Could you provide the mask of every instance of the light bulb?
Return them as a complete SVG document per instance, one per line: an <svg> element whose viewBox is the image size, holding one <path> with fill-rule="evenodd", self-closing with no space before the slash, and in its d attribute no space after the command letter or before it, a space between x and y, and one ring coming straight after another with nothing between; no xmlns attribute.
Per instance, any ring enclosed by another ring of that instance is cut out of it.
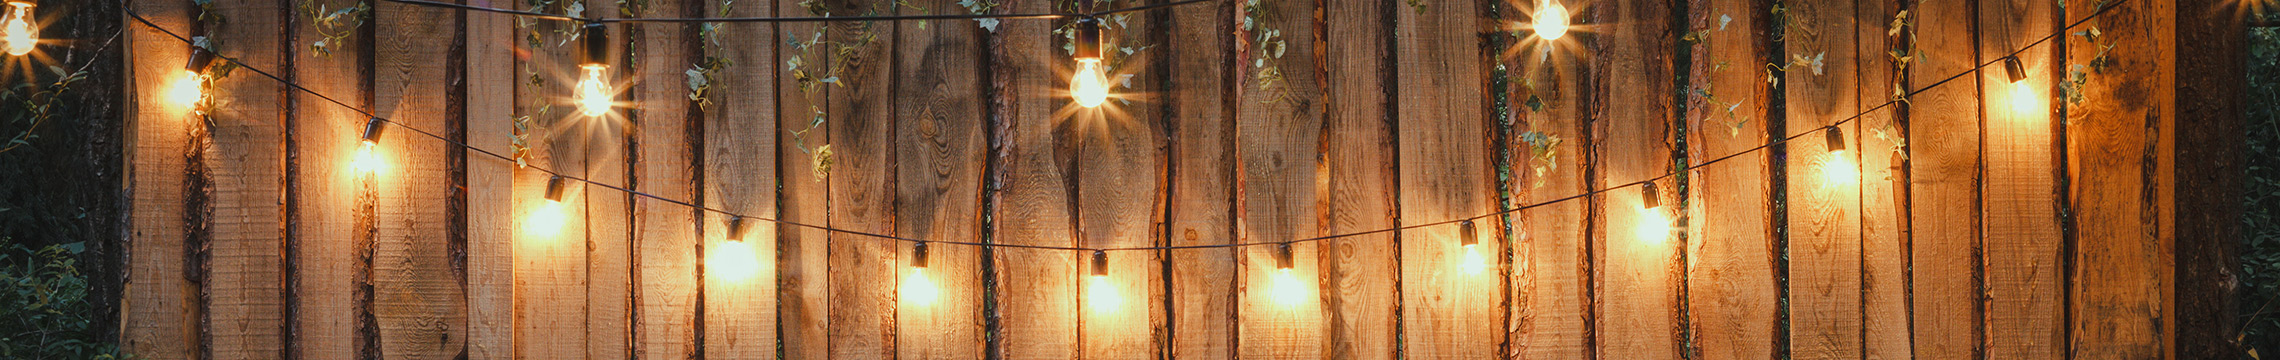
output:
<svg viewBox="0 0 2280 360"><path fill-rule="evenodd" d="M1485 258L1477 251L1477 245L1463 245L1465 253L1464 258L1460 264L1460 268L1467 274L1480 274L1485 268Z"/></svg>
<svg viewBox="0 0 2280 360"><path fill-rule="evenodd" d="M924 272L925 267L911 267L901 286L901 298L906 304L923 306L932 304L939 298L939 291Z"/></svg>
<svg viewBox="0 0 2280 360"><path fill-rule="evenodd" d="M611 109L611 91L603 79L606 66L594 66L590 65L583 67L585 73L584 77L577 86L579 108L582 114L589 117L595 117L604 115Z"/></svg>
<svg viewBox="0 0 2280 360"><path fill-rule="evenodd" d="M170 101L186 108L193 107L203 98L202 89L203 77L196 72L185 70L166 93L166 97Z"/></svg>
<svg viewBox="0 0 2280 360"><path fill-rule="evenodd" d="M564 206L560 201L548 200L538 208L533 210L524 223L524 230L527 235L543 238L550 238L559 234L566 223L566 215Z"/></svg>
<svg viewBox="0 0 2280 360"><path fill-rule="evenodd" d="M1114 285L1107 276L1103 275L1090 276L1087 293L1086 302L1093 310L1101 312L1110 312L1116 310L1121 304L1122 299Z"/></svg>
<svg viewBox="0 0 2280 360"><path fill-rule="evenodd" d="M31 11L34 5L26 1L9 1L11 9L5 20L0 20L0 39L5 41L7 54L14 56L22 56L33 50L38 40L37 31L31 24Z"/></svg>
<svg viewBox="0 0 2280 360"><path fill-rule="evenodd" d="M1534 17L1534 22L1533 26L1537 36L1546 40L1556 40L1562 37L1569 29L1569 17L1566 9L1556 0L1546 0L1538 9Z"/></svg>
<svg viewBox="0 0 2280 360"><path fill-rule="evenodd" d="M1103 104L1108 95L1107 81L1099 68L1100 59L1079 59L1080 68L1072 78L1070 90L1077 104L1088 108L1097 107Z"/></svg>
<svg viewBox="0 0 2280 360"><path fill-rule="evenodd" d="M1829 158L1821 165L1824 178L1823 186L1838 186L1852 183L1857 179L1858 171L1852 163L1845 158L1844 151L1840 150L1831 153Z"/></svg>
<svg viewBox="0 0 2280 360"><path fill-rule="evenodd" d="M1278 302L1284 305L1294 305L1302 303L1306 300L1308 293L1306 288L1289 268L1278 269L1274 276L1275 282L1274 296Z"/></svg>
<svg viewBox="0 0 2280 360"><path fill-rule="evenodd" d="M2037 111L2044 110L2041 104L2041 100L2027 81L2018 81L2012 83L2011 99L2010 105L2014 112L2018 116L2029 116L2036 115Z"/></svg>
<svg viewBox="0 0 2280 360"><path fill-rule="evenodd" d="M354 168L360 173L372 173L384 170L387 164L381 160L375 149L376 144L368 141L360 144L354 159L352 160Z"/></svg>
<svg viewBox="0 0 2280 360"><path fill-rule="evenodd" d="M711 277L716 276L720 279L732 283L738 283L742 282L758 272L759 266L757 255L750 243L742 241L723 241L717 243L711 248L707 250L706 276Z"/></svg>
<svg viewBox="0 0 2280 360"><path fill-rule="evenodd" d="M1671 231L1669 221L1662 211L1657 208L1643 208L1636 229L1636 235L1640 241L1650 243L1659 243L1666 239Z"/></svg>

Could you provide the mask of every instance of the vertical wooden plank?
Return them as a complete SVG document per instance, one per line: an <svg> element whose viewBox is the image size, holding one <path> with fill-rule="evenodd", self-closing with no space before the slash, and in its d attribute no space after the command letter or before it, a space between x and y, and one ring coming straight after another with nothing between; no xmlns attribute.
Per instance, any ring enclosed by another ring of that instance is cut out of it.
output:
<svg viewBox="0 0 2280 360"><path fill-rule="evenodd" d="M1399 95L1400 202L1399 209L1403 225L1458 220L1494 211L1496 181L1491 162L1486 61L1477 32L1483 29L1481 11L1470 1L1436 2L1420 10L1399 8L1396 28ZM1495 271L1466 271L1468 256L1494 263L1495 254L1502 254L1499 227L1482 220L1473 249L1463 247L1456 224L1406 230L1401 233L1401 318L1406 355L1416 357L1485 358L1494 356L1503 337L1500 319L1501 287Z"/></svg>
<svg viewBox="0 0 2280 360"><path fill-rule="evenodd" d="M846 45L834 66L842 69L828 91L831 95L825 108L832 122L828 132L834 158L827 179L832 227L877 234L895 234L894 173L896 162L893 140L899 130L894 125L894 108L899 101L891 92L895 83L892 70L897 68L894 49L900 22L834 22L828 38ZM834 358L890 358L895 353L896 275L900 273L895 241L845 233L829 234L830 297L832 301L829 318L830 355ZM895 13L894 4L849 0L830 3L832 14Z"/></svg>
<svg viewBox="0 0 2280 360"><path fill-rule="evenodd" d="M1587 202L1567 199L1590 190L1585 176L1589 163L1585 161L1591 138L1584 134L1585 65L1584 38L1571 36L1549 41L1532 35L1519 41L1519 46L1505 55L1517 64L1508 99L1515 120L1509 157L1514 162L1510 192L1517 205L1549 205L1516 213L1512 226L1515 233L1513 302L1511 306L1511 353L1523 358L1592 358L1592 344L1589 260L1586 256L1589 223ZM1532 23L1543 11L1539 4L1527 8ZM1585 4L1578 2L1563 4L1572 15ZM1540 110L1527 106L1529 100L1542 103Z"/></svg>
<svg viewBox="0 0 2280 360"><path fill-rule="evenodd" d="M2181 11L2208 12L2217 9L2178 9L2176 3L2163 1L2134 1L2104 5L2118 7L2089 22L2103 31L2095 45L2079 36L2067 36L2066 64L2085 64L2088 80L2079 90L2087 100L2069 105L2065 124L2067 195L2075 237L2071 263L2069 303L2071 355L2092 358L2158 358L2174 356L2175 307L2173 303L2175 208L2169 205L2179 184L2173 177L2176 102L2176 17ZM2098 10L2099 1L2069 1L2065 9L2066 19L2080 19ZM2058 69L2029 67L2040 81L2063 73ZM2089 67L2103 53L2107 66L2101 70Z"/></svg>
<svg viewBox="0 0 2280 360"><path fill-rule="evenodd" d="M1858 163L1860 232L1864 357L1894 359L1912 358L1908 302L1906 227L1904 150L1900 142L1904 125L1897 122L1906 103L1894 103L1883 109L1864 114L1845 130L1853 151L1845 153ZM1903 13L1912 2L1896 0L1863 0L1857 6L1858 103L1863 111L1896 100L1906 75L1898 71L1905 69L1892 54L1910 53L1913 25L1906 25L1894 33L1894 19Z"/></svg>
<svg viewBox="0 0 2280 360"><path fill-rule="evenodd" d="M1615 187L1662 176L1671 169L1669 124L1674 113L1672 98L1659 97L1674 86L1670 54L1677 37L1668 20L1673 12L1669 4L1652 2L1628 3L1600 3L1592 5L1593 23L1604 24L1595 48L1592 81L1597 82L1590 126L1593 189L1613 189L1595 197L1592 262L1596 316L1593 320L1598 356L1610 359L1671 359L1680 357L1677 292L1683 265L1677 262L1680 246L1667 227L1678 199L1669 194L1677 190L1677 184L1663 180L1660 209L1645 209L1639 186Z"/></svg>
<svg viewBox="0 0 2280 360"><path fill-rule="evenodd" d="M1232 3L1182 6L1171 9L1171 20L1166 26L1168 43L1159 48L1168 60L1169 80L1162 105L1168 138L1168 190L1165 210L1167 242L1175 247L1235 243L1234 197L1235 177L1233 102L1233 56L1234 7ZM1234 359L1238 340L1236 293L1236 249L1198 249L1171 251L1170 267L1171 355L1176 358Z"/></svg>
<svg viewBox="0 0 2280 360"><path fill-rule="evenodd" d="M894 227L900 234L914 238L964 241L982 238L981 200L987 148L983 107L982 34L986 31L971 21L932 21L925 27L902 27L895 44L894 93L893 155ZM884 265L898 274L896 315L897 355L901 358L930 359L979 359L985 357L980 249L972 246L933 244L928 249L926 269L912 269L911 244L876 240L891 247L901 261ZM929 9L957 9L955 0L913 1L912 6Z"/></svg>
<svg viewBox="0 0 2280 360"><path fill-rule="evenodd" d="M207 219L212 236L208 244L204 293L208 314L205 329L209 355L224 359L267 359L283 357L288 342L284 285L284 157L286 109L281 83L246 71L214 82L209 94L215 106L206 114L212 126L211 141L204 157L211 179L212 218ZM244 65L283 75L290 61L282 54L285 11L278 2L213 3L214 12L231 20L210 30L216 53L239 60Z"/></svg>
<svg viewBox="0 0 2280 360"><path fill-rule="evenodd" d="M636 335L632 329L639 320L634 318L639 294L632 275L635 270L633 235L637 225L634 221L630 194L602 186L586 186L586 275L587 357L597 359L622 359L638 357ZM647 56L627 51L634 41L631 30L639 25L614 25L606 27L610 41L606 79L617 104L610 113L597 117L576 116L574 106L557 105L558 110L573 111L570 119L580 125L574 132L584 163L583 176L600 184L630 187L641 185L631 181L629 171L633 118L652 112L651 104L641 103L633 78L642 75L631 63L633 56ZM614 0L586 0L585 8L590 16L617 16L625 4ZM573 54L562 59L571 62L574 72L577 57ZM558 44L577 52L576 42ZM673 104L657 104L670 114Z"/></svg>
<svg viewBox="0 0 2280 360"><path fill-rule="evenodd" d="M576 24L519 19L513 38L517 54L531 54L517 62L515 98L517 119L527 121L528 130L517 127L527 143L526 167L515 170L512 189L514 233L512 255L515 270L514 358L587 358L589 336L587 314L588 252L586 217L588 196L585 183L565 180L562 199L558 202L545 199L550 176L538 168L578 177L586 174L585 140L588 127L569 97L580 75L572 47L560 45L569 39L557 33ZM540 10L560 14L560 6Z"/></svg>
<svg viewBox="0 0 2280 360"><path fill-rule="evenodd" d="M2247 92L2248 65L2244 61L2249 45L2248 18L2225 10L2237 3L2218 0L2178 0L2174 33L2155 34L2175 38L2176 114L2173 123L2193 124L2173 131L2174 184L2192 183L2186 190L2173 193L2175 202L2162 205L2175 207L2172 303L2165 306L2175 308L2175 358L2217 358L2236 354L2235 338L2243 326L2236 318L2247 310L2234 307L2245 302L2236 297L2243 289L2227 285L2241 270L2241 254L2251 254L2237 245L2245 226L2239 219L2245 207L2239 197L2246 185L2247 129Z"/></svg>
<svg viewBox="0 0 2280 360"><path fill-rule="evenodd" d="M1761 359L1774 357L1781 348L1781 292L1776 261L1782 259L1775 235L1770 151L1752 150L1768 142L1772 91L1759 66L1774 62L1769 3L1744 0L1697 0L1692 2L1690 33L1695 34L1687 119L1690 173L1687 210L1689 242L1687 288L1692 300L1687 304L1696 348L1705 359ZM1710 166L1699 166L1701 162L1736 154L1742 155ZM1830 277L1852 273L1825 269ZM1803 158L1825 161L1826 156ZM1810 98L1801 101L1821 101L1825 98Z"/></svg>
<svg viewBox="0 0 2280 360"><path fill-rule="evenodd" d="M1397 123L1388 112L1394 98L1393 19L1389 11L1400 11L1390 3L1329 1L1320 5L1326 14L1322 27L1330 40L1320 44L1328 53L1318 60L1323 64L1326 99L1321 171L1326 179L1317 189L1326 191L1317 196L1320 234L1343 234L1391 228L1398 225ZM1392 359L1398 348L1400 294L1397 290L1400 253L1397 234L1387 233L1342 238L1323 242L1317 248L1320 286L1323 315L1322 357L1340 359Z"/></svg>
<svg viewBox="0 0 2280 360"><path fill-rule="evenodd" d="M369 323L374 286L371 265L373 225L384 225L371 212L372 195L402 198L405 194L367 193L367 186L385 180L393 185L407 179L398 173L407 165L436 167L443 164L405 164L401 146L375 147L375 157L396 166L371 179L356 163L366 116L358 111L371 109L371 95L365 85L367 75L361 65L370 36L361 36L359 28L324 27L295 18L287 50L295 65L290 69L296 82L311 90L361 108L345 108L304 92L291 91L293 110L289 190L292 194L289 217L289 286L293 341L289 345L293 356L306 359L345 359L376 348L365 335L377 325ZM349 33L348 41L329 41L322 52L306 44L326 39L327 33ZM324 1L311 3L331 10L357 6L351 1ZM410 133L399 131L399 138Z"/></svg>
<svg viewBox="0 0 2280 360"><path fill-rule="evenodd" d="M1955 74L1966 73L1983 60L1977 54L1973 30L1978 26L1977 9L1968 2L1916 2L1916 46L1919 56L1906 80L1909 91L1924 89L1911 99L1907 124L1907 199L1909 210L1913 324L1916 356L1934 359L1979 358L1983 353L1979 299L1979 225L1980 111L1977 78L1961 78L1935 88L1926 88Z"/></svg>
<svg viewBox="0 0 2280 360"><path fill-rule="evenodd" d="M777 185L783 180L777 161L778 77L774 63L780 37L771 23L726 23L718 25L718 39L707 56L732 63L709 81L711 105L704 109L704 201L710 207L755 217L777 218ZM703 349L705 356L732 359L771 359L777 357L777 269L775 260L779 225L747 218L740 242L730 242L729 218L714 212L701 219L706 241L703 251ZM706 16L747 17L772 16L776 11L774 2L708 2Z"/></svg>
<svg viewBox="0 0 2280 360"><path fill-rule="evenodd" d="M439 133L448 127L447 101L453 85L443 81L451 64L444 60L454 48L452 36L460 25L447 9L396 4L375 4L376 32L373 47L375 112L401 126L372 150L374 158L385 164L369 178L376 182L377 213L373 255L374 307L383 355L396 358L425 359L451 358L465 353L467 304L462 283L454 270L448 202L454 191L445 142L412 134L407 128ZM355 144L360 123L336 119L330 125L338 130L338 141Z"/></svg>
<svg viewBox="0 0 2280 360"><path fill-rule="evenodd" d="M1150 40L1155 25L1147 12L1104 16L1101 48L1103 72L1111 81L1112 98L1097 108L1069 107L1068 117L1060 118L1064 143L1074 144L1078 243L1095 249L1158 246L1165 175L1161 123L1152 104L1164 74ZM1091 296L1083 299L1088 310L1080 322L1080 347L1084 359L1153 359L1162 358L1164 309L1161 261L1165 251L1113 251L1108 253L1111 271L1105 281L1122 298L1113 301ZM1150 1L1093 1L1094 10L1138 6ZM1100 279L1086 279L1086 286L1101 286ZM1049 56L1052 61L1070 62L1066 56Z"/></svg>
<svg viewBox="0 0 2280 360"><path fill-rule="evenodd" d="M628 55L639 57L630 60L630 99L639 109L628 109L635 187L646 194L687 201L699 201L697 190L703 180L695 173L702 139L693 136L704 124L691 122L701 119L690 98L684 71L695 66L696 24L668 23L617 26L626 34ZM654 199L636 197L632 201L634 236L628 250L632 256L633 344L637 358L668 359L690 358L699 354L697 338L698 246L702 245L696 226L698 209ZM678 0L651 1L631 12L635 17L702 17L703 8Z"/></svg>
<svg viewBox="0 0 2280 360"><path fill-rule="evenodd" d="M192 6L186 2L141 2L128 7L163 30L127 18L127 70L133 111L127 118L124 178L130 193L130 235L126 253L128 274L119 305L121 351L152 359L196 359L202 357L198 331L201 308L194 268L189 268L187 241L194 231L190 220L192 191L201 191L191 187L192 136L204 128L192 105L167 96L185 86L198 86L191 74L182 69L191 47L165 33L187 34L191 26Z"/></svg>
<svg viewBox="0 0 2280 360"><path fill-rule="evenodd" d="M825 111L828 85L816 82L835 59L829 46L808 44L826 35L827 27L824 23L794 22L775 24L787 46L776 52L777 59L770 67L785 66L786 70L778 73L777 113L780 118L777 145L778 176L782 181L778 190L782 220L829 227L827 177L816 168L831 158L817 152L830 143ZM828 359L828 317L831 306L828 232L804 227L778 227L778 306L783 357L793 359ZM778 16L824 16L823 9L807 7L809 0L775 0L775 11Z"/></svg>
<svg viewBox="0 0 2280 360"><path fill-rule="evenodd" d="M2054 78L2059 75L2056 43L2046 43L2017 55L2031 75L2027 81L2012 83L2000 62L1979 73L1983 103L1984 159L1982 199L1985 205L1984 260L1984 285L1989 357L2011 359L2052 359L2066 355L2065 317L2061 250L2065 241L2059 224L2057 129L2052 122L2054 108L2049 100ZM2053 2L2014 2L1990 1L1980 3L1980 54L1983 59L1991 60L2021 49L2025 44L2057 30L2060 15Z"/></svg>
<svg viewBox="0 0 2280 360"><path fill-rule="evenodd" d="M1060 51L1059 36L1049 35L1054 23L1042 21L1001 21L992 44L992 82L998 98L993 100L998 145L993 145L999 172L991 175L997 188L992 240L1003 243L1048 246L1075 246L1072 167L1064 154L1073 150L1072 138L1055 134L1061 109L1076 107L1062 99L1067 79L1055 74L1071 73L1066 54ZM1079 357L1078 318L1093 311L1079 307L1080 274L1088 270L1079 259L1090 255L1067 251L1000 248L991 251L996 268L998 337L992 354L1011 359L1067 359ZM1036 13L1053 11L1050 1L1005 2L998 10L1007 13Z"/></svg>
<svg viewBox="0 0 2280 360"><path fill-rule="evenodd" d="M520 218L512 217L515 204L526 201L516 191L515 164L467 150L465 183L467 239L468 350L470 360L508 360L515 356L517 286L515 228ZM512 154L513 122L519 75L514 63L515 43L514 18L503 15L463 12L465 60L464 92L466 141L476 148L499 154Z"/></svg>
<svg viewBox="0 0 2280 360"><path fill-rule="evenodd" d="M1785 143L1787 198L1789 317L1791 356L1797 358L1860 358L1862 351L1861 257L1859 220L1858 165L1849 152L1831 152L1823 129L1860 113L1857 42L1855 3L1843 1L1798 3L1788 7L1787 15L1795 26L1785 33L1785 53L1811 62L1790 61L1781 79L1786 100L1783 136L1804 136ZM1858 134L1858 127L1842 127L1847 134Z"/></svg>
<svg viewBox="0 0 2280 360"><path fill-rule="evenodd" d="M1324 94L1318 70L1321 45L1313 35L1319 25L1314 1L1266 0L1244 14L1251 25L1241 28L1245 46L1238 49L1237 64L1247 64L1237 77L1236 139L1238 168L1238 243L1273 243L1318 235L1318 185L1322 167L1320 154ZM1278 268L1277 246L1251 246L1240 249L1243 283L1240 313L1240 358L1321 358L1322 312L1315 243L1292 244L1293 268L1286 273Z"/></svg>

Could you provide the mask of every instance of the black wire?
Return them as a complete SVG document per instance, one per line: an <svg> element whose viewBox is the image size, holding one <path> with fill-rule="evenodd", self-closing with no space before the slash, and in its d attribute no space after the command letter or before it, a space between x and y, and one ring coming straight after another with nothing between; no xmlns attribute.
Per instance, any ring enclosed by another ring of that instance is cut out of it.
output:
<svg viewBox="0 0 2280 360"><path fill-rule="evenodd" d="M692 18L584 18L538 12L475 6L425 0L382 0L409 5L439 7L471 11L488 12L553 20L595 23L706 23L751 22L783 23L792 22L853 22L876 21L1011 19L1057 19L1091 17L1122 13L1142 11L1195 3L1217 1L1221 0L1188 0L1087 13L966 14L891 15L848 16L774 17Z"/></svg>
<svg viewBox="0 0 2280 360"><path fill-rule="evenodd" d="M449 8L456 9L498 13L552 20L584 22L591 22L595 19L582 18L539 12L492 8L423 0L383 0L386 1L412 5Z"/></svg>
<svg viewBox="0 0 2280 360"><path fill-rule="evenodd" d="M1074 251L1122 251L1226 248L1303 243L1445 225L1498 216L1596 195L1671 178L1691 169L1707 166L1752 153L1853 122L1867 115L1899 103L1904 99L1943 85L1968 75L1976 74L1988 67L2066 34L2074 28L2128 2L2121 0L2106 5L2095 12L2066 26L2058 32L2039 39L1994 60L1978 64L1972 68L1916 89L1857 114L1810 131L1803 131L1754 147L1692 165L1680 170L1645 179L1485 214L1462 218L1365 231L1313 237L1286 241L1172 246L1094 248L930 240L835 228L772 218L745 215L651 194L615 185L602 183L536 166L526 168L565 179L717 214L837 233L909 242L1009 248ZM512 158L424 130L403 125L322 94L217 52L211 52L216 57L305 93L373 119L440 141L503 161L514 161ZM139 23L188 44L195 44L191 40L155 24L132 9L130 0L120 0L124 11ZM1152 5L1158 7L1213 0L1190 0L1182 2ZM1109 10L1097 14L1145 10L1141 8ZM409 2L421 0L387 0L399 2Z"/></svg>

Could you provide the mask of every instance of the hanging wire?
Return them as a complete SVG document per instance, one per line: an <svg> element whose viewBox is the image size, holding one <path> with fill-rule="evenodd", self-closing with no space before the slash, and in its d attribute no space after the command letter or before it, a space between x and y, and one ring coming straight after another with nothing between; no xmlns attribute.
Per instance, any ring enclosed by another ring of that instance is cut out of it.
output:
<svg viewBox="0 0 2280 360"><path fill-rule="evenodd" d="M587 18L539 12L485 7L424 0L383 0L402 4L504 14L550 20L596 23L716 23L739 22L783 23L794 22L856 22L879 21L952 20L1000 19L1005 20L1086 18L1141 11L1220 0L1187 0L1083 13L968 14L888 15L784 17L666 18Z"/></svg>
<svg viewBox="0 0 2280 360"><path fill-rule="evenodd" d="M1708 166L1851 123L1867 115L1898 104L1901 100L1938 87L2002 62L2002 58L2014 56L2069 33L2072 29L2130 1L2120 0L2111 3L2051 34L2036 40L2003 56L1905 93L1901 96L1830 124L1771 141L1761 145L1698 163L1679 170L1650 178L1587 191L1574 195L1474 216L1381 229L1321 236L1282 241L1199 245L1126 247L1103 247L1099 248L933 240L912 238L809 224L786 220L741 214L599 182L537 166L526 167L532 170L569 180L726 216L837 233L907 242L946 244L984 247L1072 251L1123 251L1231 248L1306 243L1461 223L1547 206L1671 178L1693 168ZM411 132L502 161L512 161L512 158L431 132L401 124L348 104L217 52L215 56L303 93ZM138 23L186 43L194 43L189 39L157 25L132 9L131 0L120 0L123 10ZM1145 10L1182 4L1217 0L1190 0L1181 2L1106 11L1097 14ZM387 0L398 2L412 2L421 0Z"/></svg>

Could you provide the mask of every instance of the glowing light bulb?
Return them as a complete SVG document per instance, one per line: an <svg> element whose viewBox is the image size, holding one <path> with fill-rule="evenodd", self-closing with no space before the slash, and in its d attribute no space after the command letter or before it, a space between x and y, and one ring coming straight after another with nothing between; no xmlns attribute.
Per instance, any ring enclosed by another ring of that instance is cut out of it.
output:
<svg viewBox="0 0 2280 360"><path fill-rule="evenodd" d="M1824 186L1836 186L1850 184L1857 180L1858 170L1844 155L1844 151L1839 150L1831 153L1830 157L1822 165L1822 173L1824 177Z"/></svg>
<svg viewBox="0 0 2280 360"><path fill-rule="evenodd" d="M167 100L186 108L193 107L203 99L203 77L195 72L184 70L179 78L166 93Z"/></svg>
<svg viewBox="0 0 2280 360"><path fill-rule="evenodd" d="M753 248L750 243L742 241L723 241L715 244L712 249L707 249L706 277L715 277L731 283L738 283L742 282L758 272L759 264L757 253Z"/></svg>
<svg viewBox="0 0 2280 360"><path fill-rule="evenodd" d="M30 21L33 4L27 1L9 1L10 11L5 20L0 20L0 39L5 41L7 54L14 56L22 56L33 50L38 40L37 29L33 27Z"/></svg>
<svg viewBox="0 0 2280 360"><path fill-rule="evenodd" d="M1122 300L1115 287L1108 277L1107 258L1105 251L1095 250L1091 256L1092 270L1085 300L1096 312L1113 312L1121 305Z"/></svg>
<svg viewBox="0 0 2280 360"><path fill-rule="evenodd" d="M1290 269L1286 268L1276 270L1274 296L1282 305L1294 305L1302 303L1307 299L1308 295L1307 289Z"/></svg>
<svg viewBox="0 0 2280 360"><path fill-rule="evenodd" d="M559 201L549 200L537 209L533 210L524 223L524 230L527 235L544 238L550 238L559 234L566 223L567 217L563 204Z"/></svg>
<svg viewBox="0 0 2280 360"><path fill-rule="evenodd" d="M1569 17L1566 9L1556 0L1546 0L1538 9L1534 17L1533 26L1537 36L1546 40L1556 40L1562 37L1569 29Z"/></svg>
<svg viewBox="0 0 2280 360"><path fill-rule="evenodd" d="M1480 274L1485 268L1485 258L1477 251L1477 245L1464 245L1464 257L1460 264L1460 268L1467 274Z"/></svg>
<svg viewBox="0 0 2280 360"><path fill-rule="evenodd" d="M1101 106L1109 95L1105 77L1099 69L1099 59L1079 59L1080 68L1072 78L1070 91L1078 105L1089 108Z"/></svg>
<svg viewBox="0 0 2280 360"><path fill-rule="evenodd" d="M1664 241L1668 236L1671 230L1669 221L1659 208L1644 208L1641 213L1636 230L1636 235L1641 242L1656 243Z"/></svg>
<svg viewBox="0 0 2280 360"><path fill-rule="evenodd" d="M353 165L356 170L361 173L374 173L386 169L387 165L376 152L376 144L372 142L364 142L359 145L358 150L353 161Z"/></svg>
<svg viewBox="0 0 2280 360"><path fill-rule="evenodd" d="M2037 112L2045 110L2041 100L2031 86L2025 81L2012 82L2012 90L2010 96L2010 105L2014 113L2018 116L2030 116L2037 115Z"/></svg>
<svg viewBox="0 0 2280 360"><path fill-rule="evenodd" d="M610 110L612 93L603 78L606 66L584 66L585 77L577 85L579 108L582 114L589 117L595 117L604 115Z"/></svg>
<svg viewBox="0 0 2280 360"><path fill-rule="evenodd" d="M939 291L924 271L925 267L912 267L902 283L901 298L906 304L923 306L933 304L939 297Z"/></svg>

